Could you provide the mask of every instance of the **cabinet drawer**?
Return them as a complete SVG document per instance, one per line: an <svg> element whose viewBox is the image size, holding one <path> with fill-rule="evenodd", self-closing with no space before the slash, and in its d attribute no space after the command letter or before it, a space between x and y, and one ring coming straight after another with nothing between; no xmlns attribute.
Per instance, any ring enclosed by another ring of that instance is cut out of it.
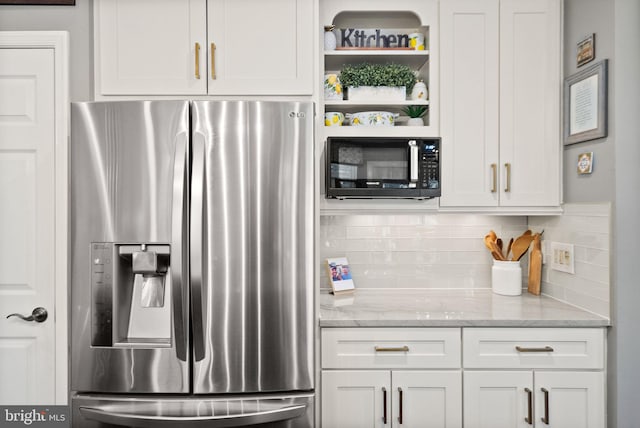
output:
<svg viewBox="0 0 640 428"><path fill-rule="evenodd" d="M544 368L603 369L604 363L604 329L564 328L464 328L463 332L463 345L464 349L463 364L464 368Z"/></svg>
<svg viewBox="0 0 640 428"><path fill-rule="evenodd" d="M459 368L461 360L461 348L460 329L453 328L325 328L322 331L322 368Z"/></svg>

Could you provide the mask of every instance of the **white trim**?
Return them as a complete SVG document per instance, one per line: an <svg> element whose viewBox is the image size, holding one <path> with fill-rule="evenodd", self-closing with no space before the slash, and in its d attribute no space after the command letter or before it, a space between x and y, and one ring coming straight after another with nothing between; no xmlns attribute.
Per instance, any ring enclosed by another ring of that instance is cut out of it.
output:
<svg viewBox="0 0 640 428"><path fill-rule="evenodd" d="M68 236L68 163L67 159L69 130L69 34L65 31L0 31L0 48L49 48L54 50L55 114L55 268L54 298L55 302L55 404L65 406L68 402L68 280L67 248Z"/></svg>

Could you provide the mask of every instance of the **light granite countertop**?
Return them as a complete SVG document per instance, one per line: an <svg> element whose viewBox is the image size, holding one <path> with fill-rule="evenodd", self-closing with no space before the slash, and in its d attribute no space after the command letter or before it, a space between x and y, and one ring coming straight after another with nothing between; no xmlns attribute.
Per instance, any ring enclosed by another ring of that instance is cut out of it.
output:
<svg viewBox="0 0 640 428"><path fill-rule="evenodd" d="M535 296L525 292L520 296L503 296L495 294L490 289L472 290L364 290L360 289L349 295L336 296L324 292L320 293L320 327L520 327L601 327L611 325L608 319L546 296Z"/></svg>

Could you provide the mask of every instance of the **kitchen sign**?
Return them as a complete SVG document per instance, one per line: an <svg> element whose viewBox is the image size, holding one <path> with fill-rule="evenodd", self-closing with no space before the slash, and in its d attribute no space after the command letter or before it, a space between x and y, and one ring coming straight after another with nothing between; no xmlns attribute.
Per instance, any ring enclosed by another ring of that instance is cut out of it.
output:
<svg viewBox="0 0 640 428"><path fill-rule="evenodd" d="M343 28L337 30L338 40L338 46L342 48L411 48L410 43L410 35L416 30L399 29L367 29Z"/></svg>

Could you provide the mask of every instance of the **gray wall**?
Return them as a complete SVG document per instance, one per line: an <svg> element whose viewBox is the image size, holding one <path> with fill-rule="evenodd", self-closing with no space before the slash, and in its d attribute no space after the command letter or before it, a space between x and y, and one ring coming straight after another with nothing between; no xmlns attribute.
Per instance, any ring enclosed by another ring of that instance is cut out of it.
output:
<svg viewBox="0 0 640 428"><path fill-rule="evenodd" d="M640 0L615 0L615 27L614 31L616 67L611 79L617 88L614 107L616 112L615 141L616 160L615 165L615 191L613 259L613 281L612 317L613 327L610 333L610 377L609 394L616 406L610 407L610 427L638 427L638 404L640 400L640 370L638 366L640 351L640 312L638 308L640 301L640 288L637 263L638 238L640 234L640 169L637 164L640 158L640 86L638 79L640 75Z"/></svg>
<svg viewBox="0 0 640 428"><path fill-rule="evenodd" d="M93 29L92 16L93 4L92 0L76 0L76 6L14 6L0 5L0 31L63 30L70 32L70 101L87 101L93 99L93 91L92 80L93 70L92 66L93 60Z"/></svg>
<svg viewBox="0 0 640 428"><path fill-rule="evenodd" d="M567 147L564 153L564 196L566 202L613 202L611 260L611 316L612 326L609 332L608 363L608 412L609 428L632 428L637 426L637 404L640 400L638 357L640 353L640 335L637 330L640 323L640 286L637 273L637 243L640 227L640 169L637 165L640 155L640 85L637 80L640 75L640 2L636 0L565 0L565 77L577 72L575 60L576 42L588 33L596 33L596 61L609 58L609 137ZM593 175L578 176L576 172L577 154L593 150L595 158Z"/></svg>
<svg viewBox="0 0 640 428"><path fill-rule="evenodd" d="M609 74L611 77L615 68L614 53L614 9L613 0L565 0L564 39L564 75L567 77L604 59L609 59ZM609 133L608 137L588 142L565 146L563 162L564 174L564 201L572 203L612 201L614 196L612 190L614 186L615 156L614 148L615 142L615 92L612 84L609 88ZM578 68L576 62L576 43L591 33L596 33L596 56L595 60ZM585 152L594 152L593 174L588 175L577 175L578 155Z"/></svg>

